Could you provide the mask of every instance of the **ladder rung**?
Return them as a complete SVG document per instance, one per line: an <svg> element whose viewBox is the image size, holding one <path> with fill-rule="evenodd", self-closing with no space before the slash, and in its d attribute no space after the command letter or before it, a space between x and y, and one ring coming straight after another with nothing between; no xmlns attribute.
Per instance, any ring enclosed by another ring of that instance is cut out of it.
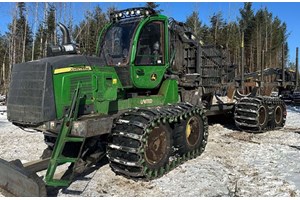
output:
<svg viewBox="0 0 300 200"><path fill-rule="evenodd" d="M65 163L69 162L73 163L77 161L77 158L70 157L60 156L56 159L56 162L61 163Z"/></svg>
<svg viewBox="0 0 300 200"><path fill-rule="evenodd" d="M58 186L62 187L66 187L70 185L71 181L72 180L63 180L51 179L53 180L48 180L47 183L47 185L56 187Z"/></svg>
<svg viewBox="0 0 300 200"><path fill-rule="evenodd" d="M84 138L78 137L65 137L64 141L67 142L83 142L84 140Z"/></svg>

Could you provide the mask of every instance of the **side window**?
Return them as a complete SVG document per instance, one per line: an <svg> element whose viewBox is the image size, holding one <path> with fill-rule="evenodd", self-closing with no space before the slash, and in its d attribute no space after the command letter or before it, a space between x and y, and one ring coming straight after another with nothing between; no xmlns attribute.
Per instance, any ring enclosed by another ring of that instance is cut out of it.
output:
<svg viewBox="0 0 300 200"><path fill-rule="evenodd" d="M160 21L154 21L147 24L143 27L138 41L137 52L135 61L135 65L161 65L165 64L164 57L164 23Z"/></svg>

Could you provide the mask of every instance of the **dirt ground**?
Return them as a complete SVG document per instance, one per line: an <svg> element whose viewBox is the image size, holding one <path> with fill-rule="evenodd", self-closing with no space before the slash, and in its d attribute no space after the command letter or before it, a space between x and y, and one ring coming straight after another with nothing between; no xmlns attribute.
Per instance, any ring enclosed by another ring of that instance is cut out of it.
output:
<svg viewBox="0 0 300 200"><path fill-rule="evenodd" d="M205 152L200 156L181 165L162 177L148 182L131 180L114 174L111 170L106 160L93 168L87 173L77 178L68 188L59 190L50 194L54 196L103 196L107 197L116 196L138 196L161 197L166 196L183 197L181 196L196 197L203 196L207 197L216 196L242 196L253 197L257 196L270 197L281 197L300 196L300 123L298 122L300 115L300 108L293 107L289 107L286 126L280 130L267 132L262 134L250 134L236 130L230 120L221 123L220 120L211 120L209 128L209 140ZM35 132L26 132L8 122L6 118L6 106L0 106L0 158L7 160L13 160L19 158L24 162L39 158L43 150L46 146L43 142L43 134Z"/></svg>

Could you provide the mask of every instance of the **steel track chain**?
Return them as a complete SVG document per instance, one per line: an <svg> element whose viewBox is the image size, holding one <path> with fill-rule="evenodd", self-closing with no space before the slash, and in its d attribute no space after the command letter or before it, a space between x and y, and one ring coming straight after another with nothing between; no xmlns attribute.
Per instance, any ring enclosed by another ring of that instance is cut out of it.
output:
<svg viewBox="0 0 300 200"><path fill-rule="evenodd" d="M208 133L208 126L207 119L204 113L203 109L199 108L187 103L177 103L179 104L152 108L141 109L137 109L129 111L120 116L117 120L109 139L110 143L108 145L107 154L112 170L118 174L133 178L141 178L152 179L160 177L167 173L182 163L190 159L195 158L203 152L207 143ZM193 115L198 115L202 118L204 125L204 135L201 146L199 148L181 155L176 152L177 150L173 144L171 155L167 164L155 170L148 168L143 157L144 152L144 148L147 142L148 133L150 133L153 128L158 126L161 124L170 124L179 122Z"/></svg>
<svg viewBox="0 0 300 200"><path fill-rule="evenodd" d="M263 132L282 128L284 126L286 119L286 106L284 102L280 99L276 97L260 96L255 97L245 97L241 99L235 106L234 118L236 126L240 129L247 132L259 133ZM283 120L281 126L275 126L274 121L275 109L277 105L281 105L283 110ZM259 122L259 108L264 105L267 109L268 114L267 121L268 119L266 126L262 127Z"/></svg>

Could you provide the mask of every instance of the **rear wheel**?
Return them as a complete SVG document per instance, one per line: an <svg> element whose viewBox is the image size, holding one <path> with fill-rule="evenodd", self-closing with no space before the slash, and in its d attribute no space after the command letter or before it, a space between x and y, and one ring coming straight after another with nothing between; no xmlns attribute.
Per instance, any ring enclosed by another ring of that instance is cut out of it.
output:
<svg viewBox="0 0 300 200"><path fill-rule="evenodd" d="M239 100L240 101L235 104L234 118L236 126L240 129L249 132L258 133L263 132L270 129L269 128L270 115L270 109L269 105L271 105L267 98L258 96L259 97L245 97Z"/></svg>
<svg viewBox="0 0 300 200"><path fill-rule="evenodd" d="M285 120L284 121L285 115L285 110L283 106L284 105L279 105L281 104L277 105L276 105L274 109L273 123L276 129L278 126L279 128L284 126Z"/></svg>
<svg viewBox="0 0 300 200"><path fill-rule="evenodd" d="M182 155L186 153L200 148L203 140L204 138L204 128L203 119L198 116L199 115L194 115L187 118L187 119L183 121L179 124L175 126L175 130L176 132L174 141L175 145L178 149L178 153Z"/></svg>
<svg viewBox="0 0 300 200"><path fill-rule="evenodd" d="M258 113L258 119L259 125L261 130L265 128L267 126L268 120L268 114L267 107L265 105L261 105L259 108Z"/></svg>

